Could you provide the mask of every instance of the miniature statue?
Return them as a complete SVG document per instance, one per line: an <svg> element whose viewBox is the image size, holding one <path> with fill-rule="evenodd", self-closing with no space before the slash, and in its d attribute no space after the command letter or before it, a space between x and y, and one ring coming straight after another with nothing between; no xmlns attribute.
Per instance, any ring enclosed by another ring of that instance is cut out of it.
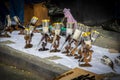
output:
<svg viewBox="0 0 120 80"><path fill-rule="evenodd" d="M67 50L61 53L66 53L67 55L65 56L69 56L70 50L72 49L71 44L72 43L68 43L68 45L66 45L65 50Z"/></svg>
<svg viewBox="0 0 120 80"><path fill-rule="evenodd" d="M82 46L78 49L78 54L75 55L75 59L80 59L82 58L82 55L83 49L85 45L84 40L82 38L79 44ZM79 61L80 61L81 60L79 60Z"/></svg>
<svg viewBox="0 0 120 80"><path fill-rule="evenodd" d="M26 41L25 49L26 48L30 48L34 45L31 44L31 41L33 36L33 32L35 28L35 26L33 26L32 24L26 27L24 33L25 31L25 35L24 38ZM30 23L34 23L35 24L38 20L38 18L36 17L31 18L34 20Z"/></svg>
<svg viewBox="0 0 120 80"><path fill-rule="evenodd" d="M78 38L76 40L75 37L75 33L74 36L74 43L75 41L74 45L75 43L75 48L72 49L70 53L71 56L75 56L75 60L78 56L79 55L74 53L76 53L77 50L78 52L78 47L79 47L83 40L81 35L85 32L86 28L84 24L78 23L77 24L77 28L76 33L77 35L79 34L77 33L79 29L79 33L80 33Z"/></svg>
<svg viewBox="0 0 120 80"><path fill-rule="evenodd" d="M79 62L84 61L82 62L86 62L84 64L80 64L80 66L85 67L89 67L93 66L88 63L91 61L92 57L93 50L90 50L92 46L91 43L91 37L90 32L86 32L82 34L83 41L82 42L81 48L79 49L78 54L80 54L79 58Z"/></svg>
<svg viewBox="0 0 120 80"><path fill-rule="evenodd" d="M15 28L18 30L20 30L20 33L18 33L18 34L22 35L21 34L24 35L24 31L25 27L20 21L19 17L18 16L14 16L13 18L17 24Z"/></svg>
<svg viewBox="0 0 120 80"><path fill-rule="evenodd" d="M110 66L112 70L115 71L114 67L114 63L113 62L108 56L104 55L101 60L102 63L109 66L109 68Z"/></svg>
<svg viewBox="0 0 120 80"><path fill-rule="evenodd" d="M53 44L53 48L55 49L51 50L49 51L51 52L60 52L60 50L58 50L60 43L59 45L60 36L57 35L56 38L55 42Z"/></svg>
<svg viewBox="0 0 120 80"><path fill-rule="evenodd" d="M77 47L78 49L78 45L79 41L75 40L74 39L74 43L75 47L71 49L70 54L69 52L69 56L76 56L75 52L76 54L76 51L78 51Z"/></svg>
<svg viewBox="0 0 120 80"><path fill-rule="evenodd" d="M13 27L11 27L11 22L12 24L11 20L10 15L7 15L6 18L6 25L5 23L4 28L0 33L0 37L12 37L8 34L9 33L7 32L12 33L13 29Z"/></svg>
<svg viewBox="0 0 120 80"><path fill-rule="evenodd" d="M67 50L62 52L63 53L69 53L70 49L71 49L71 45L70 41L73 39L71 38L73 33L73 29L74 23L67 23L66 36L66 37L65 41L61 47L61 51L62 50L66 42L67 43L68 41L68 45L65 46L65 50Z"/></svg>
<svg viewBox="0 0 120 80"><path fill-rule="evenodd" d="M59 46L60 38L60 31L61 23L56 23L54 24L55 26L55 31L53 32L55 32L52 44L50 48L50 52L60 52L60 50L58 50ZM52 45L54 49L52 50L51 51Z"/></svg>
<svg viewBox="0 0 120 80"><path fill-rule="evenodd" d="M82 32L82 27L78 24L76 28L72 37L71 43L73 43L74 41L75 48L72 49L70 53L70 56L74 56L76 52L79 45L80 45L80 41Z"/></svg>
<svg viewBox="0 0 120 80"><path fill-rule="evenodd" d="M26 33L24 37L25 41L26 39L26 44L24 48L30 48L34 45L30 44L30 43L33 36L33 34L30 34L30 30L29 29L25 29Z"/></svg>
<svg viewBox="0 0 120 80"><path fill-rule="evenodd" d="M38 45L38 47L41 43L42 41L42 48L39 49L39 51L45 51L50 49L44 47L48 46L47 45L47 42L50 41L50 38L48 34L49 28L49 20L45 19L43 20L42 21L43 33L41 33L42 35L42 37ZM43 42L44 41L46 42Z"/></svg>
<svg viewBox="0 0 120 80"><path fill-rule="evenodd" d="M82 62L80 61L86 62L83 64L78 65L80 66L85 67L89 67L93 66L88 63L91 61L92 57L93 50L89 50L91 49L91 46L87 45L85 45L85 48L84 46L83 51L79 51L79 54L81 54L81 58L79 59L82 59L78 61Z"/></svg>
<svg viewBox="0 0 120 80"><path fill-rule="evenodd" d="M100 33L95 30L92 30L91 33L91 39L92 43L95 43L96 39L100 36Z"/></svg>

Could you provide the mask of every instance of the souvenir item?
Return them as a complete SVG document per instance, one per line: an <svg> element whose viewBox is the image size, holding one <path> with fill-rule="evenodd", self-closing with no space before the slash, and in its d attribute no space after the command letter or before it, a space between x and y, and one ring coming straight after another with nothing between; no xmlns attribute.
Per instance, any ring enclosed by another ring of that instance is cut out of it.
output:
<svg viewBox="0 0 120 80"><path fill-rule="evenodd" d="M41 44L42 45L42 48L39 49L39 51L46 51L46 50L49 50L48 48L45 47L47 46L47 42L48 42L49 36L48 33L49 33L49 22L50 20L47 19L42 20L42 27L43 29L42 30L44 31L41 33L42 34L42 37L38 45L38 47ZM42 43L42 44L41 43Z"/></svg>
<svg viewBox="0 0 120 80"><path fill-rule="evenodd" d="M52 43L50 47L50 52L59 52L61 50L58 50L60 43L60 30L62 23L54 23L55 30L54 31L54 35ZM52 45L54 49L52 49L51 51Z"/></svg>
<svg viewBox="0 0 120 80"><path fill-rule="evenodd" d="M108 56L104 55L101 59L101 62L106 65L107 65L114 71L115 71L114 67L114 63L113 62Z"/></svg>

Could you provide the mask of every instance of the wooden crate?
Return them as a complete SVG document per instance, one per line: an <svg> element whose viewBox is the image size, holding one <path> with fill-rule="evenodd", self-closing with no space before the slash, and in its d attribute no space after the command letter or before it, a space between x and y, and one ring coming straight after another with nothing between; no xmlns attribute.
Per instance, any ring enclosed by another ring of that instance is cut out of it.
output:
<svg viewBox="0 0 120 80"><path fill-rule="evenodd" d="M33 11L34 13L33 6L31 5L27 5L29 4L25 5L24 10L24 23L25 25L29 23L34 14Z"/></svg>
<svg viewBox="0 0 120 80"><path fill-rule="evenodd" d="M36 23L37 27L39 25L41 25L41 20L44 19L50 19L48 15L48 10L45 6L45 5L42 4L44 3L36 3L38 4L30 5L25 5L25 17L24 15L25 20L25 24L29 22L32 17L35 16L39 18L38 22Z"/></svg>
<svg viewBox="0 0 120 80"><path fill-rule="evenodd" d="M34 9L33 7L34 11L34 16L38 17L39 19L37 23L37 25L40 25L41 24L41 20L44 19L49 19L48 14L48 9L45 7L46 6L41 3L37 3L39 4L34 4Z"/></svg>

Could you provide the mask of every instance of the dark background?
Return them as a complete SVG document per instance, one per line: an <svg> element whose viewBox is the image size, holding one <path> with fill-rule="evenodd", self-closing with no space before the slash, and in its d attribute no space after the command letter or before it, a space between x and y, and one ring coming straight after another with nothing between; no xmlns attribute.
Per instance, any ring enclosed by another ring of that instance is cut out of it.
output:
<svg viewBox="0 0 120 80"><path fill-rule="evenodd" d="M42 2L46 1L47 3L48 1L52 4L53 4L62 9L66 8L70 8L71 12L75 19L79 22L81 22L88 25L94 25L98 24L98 25L109 20L119 20L120 18L120 0L25 0L25 4L33 4ZM6 0L4 1L8 1L10 0Z"/></svg>
<svg viewBox="0 0 120 80"><path fill-rule="evenodd" d="M68 0L51 0L52 3L57 5L59 7L63 9L64 8L70 8L71 10L71 12L76 20L80 22L82 22L86 24L91 25L100 24L106 21L113 19L118 19L119 21L120 17L120 0L70 0L72 1Z"/></svg>

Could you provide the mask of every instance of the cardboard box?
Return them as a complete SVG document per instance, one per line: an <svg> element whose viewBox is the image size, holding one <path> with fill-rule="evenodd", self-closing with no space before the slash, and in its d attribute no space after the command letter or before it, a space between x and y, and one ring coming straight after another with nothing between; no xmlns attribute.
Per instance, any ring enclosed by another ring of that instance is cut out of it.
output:
<svg viewBox="0 0 120 80"><path fill-rule="evenodd" d="M93 73L79 68L75 68L62 74L54 79L55 80L71 80L78 77L78 76L83 75L89 74L89 76L95 76L95 80L100 80L104 78L102 75Z"/></svg>
<svg viewBox="0 0 120 80"><path fill-rule="evenodd" d="M38 23L37 21L36 26L41 25L42 18L43 19L50 19L50 17L48 15L48 10L45 5L42 4L44 3L38 3L36 4L31 5L29 4L25 5L25 9L24 14L25 24L29 23L29 22L33 16L39 17L38 18Z"/></svg>

